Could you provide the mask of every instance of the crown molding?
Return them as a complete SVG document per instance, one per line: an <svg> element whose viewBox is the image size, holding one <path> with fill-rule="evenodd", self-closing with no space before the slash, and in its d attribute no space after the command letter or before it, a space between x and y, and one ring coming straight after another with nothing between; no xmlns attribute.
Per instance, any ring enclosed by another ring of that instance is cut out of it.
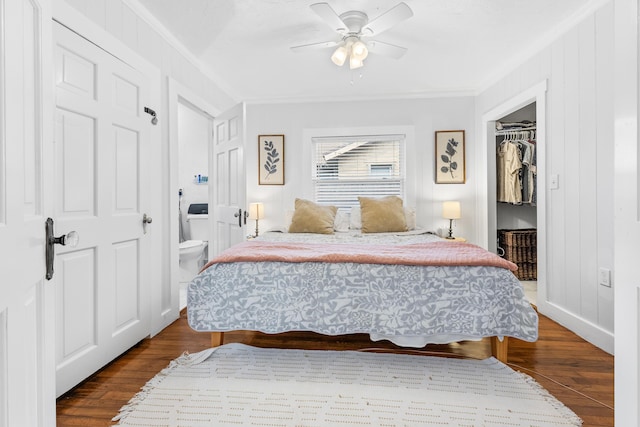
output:
<svg viewBox="0 0 640 427"><path fill-rule="evenodd" d="M299 104L312 103L335 102L381 101L398 100L432 99L439 98L476 97L477 91L469 89L463 90L442 91L407 93L398 93L383 95L339 96L323 97L298 97L276 98L259 98L246 100L245 103L248 105L281 104Z"/></svg>

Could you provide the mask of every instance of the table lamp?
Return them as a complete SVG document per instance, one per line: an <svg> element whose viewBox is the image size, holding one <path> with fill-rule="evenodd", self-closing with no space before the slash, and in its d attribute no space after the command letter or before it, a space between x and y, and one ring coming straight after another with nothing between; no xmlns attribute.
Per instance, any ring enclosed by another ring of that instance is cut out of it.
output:
<svg viewBox="0 0 640 427"><path fill-rule="evenodd" d="M442 214L443 218L449 219L449 229L447 239L455 239L452 235L452 221L455 219L460 219L461 215L460 202L456 201L443 201Z"/></svg>
<svg viewBox="0 0 640 427"><path fill-rule="evenodd" d="M255 220L256 225L255 232L255 237L259 236L258 235L258 226L259 220L264 218L264 207L263 203L250 203L249 210L249 219Z"/></svg>

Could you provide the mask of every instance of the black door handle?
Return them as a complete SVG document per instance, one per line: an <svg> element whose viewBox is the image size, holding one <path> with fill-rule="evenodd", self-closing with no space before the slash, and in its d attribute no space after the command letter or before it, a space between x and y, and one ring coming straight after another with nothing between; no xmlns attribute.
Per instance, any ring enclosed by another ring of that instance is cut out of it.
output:
<svg viewBox="0 0 640 427"><path fill-rule="evenodd" d="M55 255L54 246L56 244L60 244L64 246L68 245L72 247L76 247L79 241L79 236L76 231L72 231L65 235L58 237L54 237L54 231L53 227L54 223L52 218L47 218L45 223L46 239L46 279L51 280L53 275L54 255Z"/></svg>
<svg viewBox="0 0 640 427"><path fill-rule="evenodd" d="M237 217L238 219L240 229L242 226L242 208L238 209L238 212L234 213L234 217Z"/></svg>

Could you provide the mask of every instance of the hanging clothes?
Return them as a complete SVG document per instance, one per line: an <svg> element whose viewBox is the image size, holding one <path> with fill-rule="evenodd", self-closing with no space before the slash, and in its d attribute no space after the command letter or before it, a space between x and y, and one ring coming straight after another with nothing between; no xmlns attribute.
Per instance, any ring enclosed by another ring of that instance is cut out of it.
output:
<svg viewBox="0 0 640 427"><path fill-rule="evenodd" d="M509 141L505 140L497 147L497 201L515 204L522 204L521 178L520 173L522 168L522 164L518 147Z"/></svg>
<svg viewBox="0 0 640 427"><path fill-rule="evenodd" d="M535 205L536 195L536 157L535 132L510 130L504 133L505 139L498 144L496 156L497 182L497 201L516 205L527 204Z"/></svg>

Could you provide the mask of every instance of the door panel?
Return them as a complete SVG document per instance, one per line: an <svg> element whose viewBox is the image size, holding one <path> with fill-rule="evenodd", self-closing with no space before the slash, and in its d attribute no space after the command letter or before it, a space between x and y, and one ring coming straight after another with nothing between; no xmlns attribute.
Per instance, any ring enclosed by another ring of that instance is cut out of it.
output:
<svg viewBox="0 0 640 427"><path fill-rule="evenodd" d="M56 205L56 218L59 219L70 216L76 216L93 217L95 212L94 194L95 144L95 119L78 113L58 108L56 112L56 143L59 148L56 152L56 162L58 166L56 188L56 198L63 202Z"/></svg>
<svg viewBox="0 0 640 427"><path fill-rule="evenodd" d="M50 314L53 301L50 284L45 281L44 245L45 241L44 229L45 215L52 213L49 192L52 179L51 136L49 130L52 97L47 78L44 85L43 75L51 76L49 44L44 42L50 20L50 4L48 0L3 0L0 6L0 125L0 396L0 426L49 426L55 424L55 405L53 368L50 362L54 358L53 318Z"/></svg>
<svg viewBox="0 0 640 427"><path fill-rule="evenodd" d="M113 334L117 336L120 332L125 331L134 323L140 321L139 304L139 260L138 240L130 241L113 244L114 258L115 282L116 283L115 292L116 308L114 329Z"/></svg>
<svg viewBox="0 0 640 427"><path fill-rule="evenodd" d="M95 350L97 345L95 308L94 304L96 291L95 250L91 248L58 255L55 273L57 281L56 286L56 306L63 308L56 311L56 337L57 335L56 359L59 366L66 366L87 352Z"/></svg>
<svg viewBox="0 0 640 427"><path fill-rule="evenodd" d="M210 176L216 176L214 192L210 199L215 201L214 218L215 224L214 229L216 235L214 239L215 245L210 245L214 253L209 253L210 257L218 254L225 249L243 241L246 233L245 208L245 183L243 158L244 136L242 131L243 127L244 105L240 104L235 107L219 115L214 121L214 170L210 170Z"/></svg>
<svg viewBox="0 0 640 427"><path fill-rule="evenodd" d="M54 36L56 91L56 173L58 185L56 189L57 235L76 230L80 237L78 247L57 247L57 262L54 268L63 272L58 278L57 317L61 321L57 329L57 340L65 348L57 354L57 394L61 395L149 334L149 314L148 289L142 265L148 265L149 248L143 232L142 217L145 204L143 188L147 188L145 163L150 124L143 112L148 83L144 75L62 26L55 23Z"/></svg>

